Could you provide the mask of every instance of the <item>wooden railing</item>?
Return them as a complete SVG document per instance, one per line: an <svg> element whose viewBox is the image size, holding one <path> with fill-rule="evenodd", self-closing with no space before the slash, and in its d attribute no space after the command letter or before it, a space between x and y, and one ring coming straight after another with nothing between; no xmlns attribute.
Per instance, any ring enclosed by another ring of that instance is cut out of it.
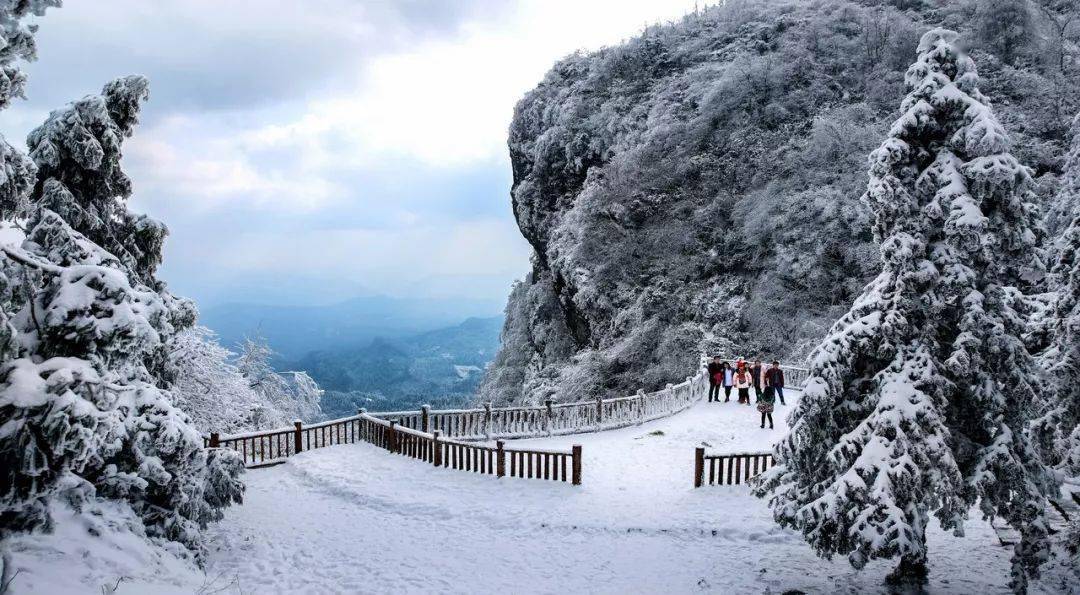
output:
<svg viewBox="0 0 1080 595"><path fill-rule="evenodd" d="M484 440L526 438L615 429L646 422L677 413L689 407L708 393L708 378L702 366L697 374L676 385L669 384L663 389L649 393L641 391L631 396L556 404L553 400L546 400L543 405L497 408L487 404L480 408L445 410L432 410L426 406L414 411L373 412L370 416L397 422L400 426L427 432L439 431L444 437L462 440Z"/></svg>
<svg viewBox="0 0 1080 595"><path fill-rule="evenodd" d="M232 435L223 437L216 433L211 433L208 437L204 437L204 447L212 447L231 448L240 454L246 466L253 468L272 465L282 462L286 458L302 451L339 444L344 444L357 442L359 429L358 416L354 416L305 426L299 421L294 422L294 427Z"/></svg>
<svg viewBox="0 0 1080 595"><path fill-rule="evenodd" d="M296 453L332 445L367 442L391 452L430 463L435 466L490 475L561 481L581 485L582 447L575 444L569 452L528 449L508 449L501 439L493 446L442 439L438 430L428 433L401 426L395 422L377 418L362 412L355 416L305 427L299 421L290 429L223 437L215 433L206 440L205 447L231 448L241 454L246 466L257 467L278 464Z"/></svg>
<svg viewBox="0 0 1080 595"><path fill-rule="evenodd" d="M365 440L399 454L431 463L435 466L490 475L561 481L581 485L581 472L582 450L581 445L574 445L570 452L506 448L504 441L498 439L494 446L443 439L438 430L428 433L399 425L395 422L377 418L362 412L358 417L362 424Z"/></svg>
<svg viewBox="0 0 1080 595"><path fill-rule="evenodd" d="M694 478L693 483L695 488L705 485L736 485L744 483L771 467L775 465L772 453L726 454L706 455L704 448L695 448Z"/></svg>
<svg viewBox="0 0 1080 595"><path fill-rule="evenodd" d="M247 467L255 467L276 464L299 452L332 445L357 442L362 415L390 423L400 432L411 430L430 436L438 436L442 444L548 436L622 428L675 414L691 406L707 394L709 385L704 367L708 360L703 355L698 373L682 382L651 393L640 392L631 396L556 404L550 399L540 406L494 408L489 404L481 408L442 410L433 410L426 406L419 410L369 413L362 410L355 416L305 426L297 420L293 427L225 436L214 433L204 438L204 446L232 448L241 454ZM560 477L566 474L564 461L554 462L540 461L541 455L566 454L532 451L538 458L533 461L522 459L520 468L512 461L511 476L529 476L538 469L545 470L550 465ZM786 386L796 388L804 382L808 371L804 368L785 366ZM481 457L471 451L458 449L449 454L453 457Z"/></svg>

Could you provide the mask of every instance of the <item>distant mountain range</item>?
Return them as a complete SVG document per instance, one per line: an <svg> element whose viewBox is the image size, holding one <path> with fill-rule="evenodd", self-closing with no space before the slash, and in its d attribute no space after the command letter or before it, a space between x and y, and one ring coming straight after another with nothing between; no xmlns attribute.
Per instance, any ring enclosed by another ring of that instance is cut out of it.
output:
<svg viewBox="0 0 1080 595"><path fill-rule="evenodd" d="M326 392L322 403L324 414L329 417L351 414L359 407L387 410L391 409L416 408L425 403L447 407L462 406L475 393L485 370L498 349L502 317L470 318L458 325L400 338L377 337L365 346L312 352L297 361L287 364L289 368L307 371Z"/></svg>
<svg viewBox="0 0 1080 595"><path fill-rule="evenodd" d="M217 333L223 345L233 347L249 336L262 335L283 360L295 361L314 351L330 352L368 346L377 336L386 339L402 339L430 331L455 325L468 318L493 317L501 312L503 304L494 300L404 298L372 296L356 298L330 306L288 306L235 303L206 308L201 314L200 322Z"/></svg>

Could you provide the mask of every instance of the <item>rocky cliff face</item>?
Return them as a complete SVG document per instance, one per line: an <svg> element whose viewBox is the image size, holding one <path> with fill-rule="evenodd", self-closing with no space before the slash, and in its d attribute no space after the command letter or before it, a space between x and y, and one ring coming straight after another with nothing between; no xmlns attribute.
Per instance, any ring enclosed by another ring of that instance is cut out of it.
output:
<svg viewBox="0 0 1080 595"><path fill-rule="evenodd" d="M877 270L877 248L872 242L867 212L859 200L865 188L866 155L880 141L904 94L903 73L912 61L920 33L940 24L965 31L980 66L986 91L1017 143L1015 153L1034 169L1047 196L1054 192L1070 116L1077 108L1077 78L1055 66L1034 30L1041 25L1033 11L1024 45L999 49L1000 35L978 27L998 18L979 2L851 2L733 2L648 31L621 46L565 58L517 105L508 141L513 167L512 204L522 233L535 249L531 273L513 289L507 307L501 349L481 388L480 399L503 403L582 399L655 388L689 373L702 348L789 359L803 357Z"/></svg>

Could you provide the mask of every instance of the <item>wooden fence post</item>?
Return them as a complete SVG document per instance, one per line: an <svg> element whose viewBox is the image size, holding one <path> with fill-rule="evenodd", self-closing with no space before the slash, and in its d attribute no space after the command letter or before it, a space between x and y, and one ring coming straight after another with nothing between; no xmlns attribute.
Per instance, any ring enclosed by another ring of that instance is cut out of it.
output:
<svg viewBox="0 0 1080 595"><path fill-rule="evenodd" d="M581 469L582 449L581 445L572 445L572 485L581 485Z"/></svg>
<svg viewBox="0 0 1080 595"><path fill-rule="evenodd" d="M704 473L704 447L699 447L695 449L694 485L695 489L701 487Z"/></svg>
<svg viewBox="0 0 1080 595"><path fill-rule="evenodd" d="M505 477L505 458L504 441L500 440L496 442L496 469L498 477Z"/></svg>
<svg viewBox="0 0 1080 595"><path fill-rule="evenodd" d="M484 429L485 439L490 440L491 438L492 412L492 402L484 403L485 414L484 421Z"/></svg>
<svg viewBox="0 0 1080 595"><path fill-rule="evenodd" d="M220 442L219 433L215 432L210 433L209 446L211 448L216 448L220 446Z"/></svg>
<svg viewBox="0 0 1080 595"><path fill-rule="evenodd" d="M391 452L397 452L397 440L395 427L397 422L393 421L389 421L389 427L387 437L387 449Z"/></svg>
<svg viewBox="0 0 1080 595"><path fill-rule="evenodd" d="M433 462L434 466L438 467L442 466L442 448L439 440L440 432L436 430L432 432L433 438Z"/></svg>
<svg viewBox="0 0 1080 595"><path fill-rule="evenodd" d="M302 422L297 419L294 423L295 432L294 430L294 454L302 452Z"/></svg>
<svg viewBox="0 0 1080 595"><path fill-rule="evenodd" d="M603 401L601 397L597 397L596 401L597 415L597 427L601 426L603 421Z"/></svg>
<svg viewBox="0 0 1080 595"><path fill-rule="evenodd" d="M429 432L430 414L430 405L424 404L421 408L421 431L425 432L425 433Z"/></svg>
<svg viewBox="0 0 1080 595"><path fill-rule="evenodd" d="M548 436L552 436L553 408L553 402L550 398L545 400L546 412L545 429Z"/></svg>

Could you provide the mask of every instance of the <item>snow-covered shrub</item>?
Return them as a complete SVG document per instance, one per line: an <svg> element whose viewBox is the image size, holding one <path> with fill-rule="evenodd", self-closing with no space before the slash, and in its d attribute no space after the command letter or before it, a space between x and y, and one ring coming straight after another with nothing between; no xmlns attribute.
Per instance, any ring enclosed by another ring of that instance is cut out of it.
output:
<svg viewBox="0 0 1080 595"><path fill-rule="evenodd" d="M58 500L77 510L94 497L125 502L145 524L147 536L178 543L198 555L201 528L222 516L222 508L242 498L241 461L234 451L204 448L202 437L171 395L171 343L176 334L194 323L196 309L190 302L173 297L155 277L165 226L128 212L124 201L131 193L130 182L119 168L121 141L129 135L147 91L146 79L130 77L107 84L101 96L88 97L51 114L46 124L29 134L39 173L29 201L11 201L20 208L4 215L24 218L27 233L21 247L4 246L0 267L0 429L0 515L3 531L50 528L49 503Z"/></svg>
<svg viewBox="0 0 1080 595"><path fill-rule="evenodd" d="M804 394L792 415L792 433L776 447L778 466L766 473L755 492L768 497L778 523L798 529L821 555L844 554L857 569L876 558L901 558L892 580L925 580L927 552L924 532L932 514L944 528L960 531L971 507L977 503L983 516L1001 516L1023 535L1013 560L1013 587L1020 591L1047 555L1045 497L1056 489L1025 431L1043 383L1039 367L1025 345L1024 289L1042 277L1038 211L1032 203L1031 173L1011 155L1009 139L979 88L974 62L957 46L957 33L937 28L924 35L906 79L909 92L885 141L870 156L870 179L864 199L873 212L882 270L815 351Z"/></svg>

